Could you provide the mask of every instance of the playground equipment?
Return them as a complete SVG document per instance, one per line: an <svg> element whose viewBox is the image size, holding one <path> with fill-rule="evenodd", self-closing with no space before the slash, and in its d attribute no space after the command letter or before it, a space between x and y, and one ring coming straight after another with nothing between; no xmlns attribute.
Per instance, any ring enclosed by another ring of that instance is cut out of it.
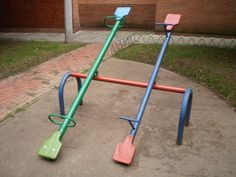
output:
<svg viewBox="0 0 236 177"><path fill-rule="evenodd" d="M163 43L160 53L158 57L150 78L149 83L138 82L134 81L117 79L107 77L103 77L98 75L97 70L112 40L116 33L117 29L125 24L124 17L128 15L130 11L129 7L116 8L115 16L110 16L105 19L105 23L108 27L112 27L112 31L105 42L99 54L89 72L88 75L79 73L71 72L65 73L60 83L58 95L59 97L60 115L52 114L48 116L49 120L56 124L60 126L59 130L54 133L51 138L45 141L38 153L41 156L51 159L56 159L62 145L61 141L68 127L74 127L76 123L73 118L75 112L79 105L83 104L82 100L85 93L92 79L93 80L112 83L120 84L137 87L146 88L144 96L135 119L125 116L120 117L120 119L125 120L131 125L131 129L130 133L126 138L124 142L117 145L113 158L115 161L126 164L130 164L134 156L135 150L133 143L143 116L144 112L150 96L152 89L157 90L166 91L183 94L183 99L180 113L179 122L178 132L177 137L177 145L181 145L184 131L184 127L189 125L192 101L192 89L190 88L185 89L181 88L159 85L155 83L162 61L174 28L179 22L181 15L173 14L168 14L164 23L158 23L158 25L162 25L164 28L166 36ZM65 115L64 104L64 96L63 98L64 87L68 78L75 77L77 81L78 89L78 93L67 113ZM114 26L111 26L107 24L110 18L115 18L116 22ZM58 118L63 119L63 122L58 122L52 118ZM81 81L82 77L85 79L82 85Z"/></svg>
<svg viewBox="0 0 236 177"><path fill-rule="evenodd" d="M114 19L115 17L116 22L112 29L112 30L105 42L102 48L95 61L88 74L88 76L85 80L82 86L80 83L79 91L76 97L68 111L66 115L61 112L61 115L51 114L50 114L48 118L54 123L58 125L60 125L60 129L53 134L52 137L45 141L42 146L38 153L41 156L51 159L56 159L61 147L62 146L61 141L68 127L73 127L77 124L76 123L73 118L74 115L78 107L81 103L83 97L90 84L91 81L97 72L97 70L103 58L113 39L118 29L124 20L124 17L128 15L130 11L130 7L121 7L116 9ZM52 119L54 117L55 117L63 119L65 120L61 123L56 121Z"/></svg>
<svg viewBox="0 0 236 177"><path fill-rule="evenodd" d="M156 79L168 45L169 41L171 37L172 31L177 24L179 23L181 16L182 15L176 14L168 14L166 18L164 23L159 23L156 25L162 25L164 28L166 36L163 43L160 53L157 59L148 84L140 106L137 114L135 119L125 116L119 118L128 121L131 126L131 130L129 135L126 138L124 142L117 145L113 158L115 161L126 164L130 164L132 161L135 151L135 147L133 146L133 142L136 135L144 113L146 107L152 90L155 86ZM181 90L181 92L179 93L184 93L184 96L180 115L178 135L177 139L177 143L178 145L182 144L182 140L184 127L184 123L187 127L189 124L190 114L191 110L192 98L192 90L193 89L189 88L185 90L182 90L179 88L172 88L171 91L178 92ZM165 87L164 87L166 91L170 91Z"/></svg>

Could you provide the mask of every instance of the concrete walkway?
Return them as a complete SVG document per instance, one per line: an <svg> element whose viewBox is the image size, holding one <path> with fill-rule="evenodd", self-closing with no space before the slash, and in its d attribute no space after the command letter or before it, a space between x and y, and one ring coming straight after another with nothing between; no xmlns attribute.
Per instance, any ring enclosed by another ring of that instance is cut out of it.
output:
<svg viewBox="0 0 236 177"><path fill-rule="evenodd" d="M185 129L183 145L179 147L175 145L179 113L182 96L178 94L158 91L153 91L136 139L134 143L137 149L134 161L131 166L123 166L112 161L112 155L118 142L122 142L129 132L130 126L125 122L118 120L117 117L123 115L135 116L144 91L143 89L104 83L93 81L86 94L83 106L78 109L75 118L77 124L76 128L69 129L63 140L63 147L59 157L56 161L47 161L37 156L37 152L43 141L59 128L47 120L48 113L58 113L57 91L53 90L44 95L36 102L17 114L12 119L8 119L0 124L0 176L7 177L40 177L44 176L57 177L69 177L73 176L90 177L154 177L158 176L165 177L232 177L236 176L236 131L236 114L228 105L209 90L187 79L167 70L161 69L158 80L159 84L183 87L192 87L194 92L193 106L190 127ZM102 63L100 70L100 75L146 82L150 76L153 66L134 62L114 59L110 59ZM67 109L76 95L76 82L69 82L66 88L65 100Z"/></svg>
<svg viewBox="0 0 236 177"><path fill-rule="evenodd" d="M65 41L65 37L64 33L0 33L0 40L20 41L46 41L63 42ZM104 42L104 41L110 32L110 30L105 31L97 30L99 31L91 30L82 30L73 34L73 42L78 42L99 43ZM116 36L114 40L119 40L123 38L128 37L132 35L137 33L144 34L149 34L152 32L146 32L128 31L118 31Z"/></svg>
<svg viewBox="0 0 236 177"><path fill-rule="evenodd" d="M188 36L172 35L170 42L170 44L191 45L206 46L224 48L236 48L236 39L232 39L228 38L228 39L220 37L212 37ZM164 37L164 35L158 35L153 32L147 31L148 32L142 31L118 31L114 39L118 46L120 45L136 43L141 44L162 44ZM63 42L65 41L65 37L63 33L0 33L0 40L24 41L50 41ZM73 42L100 43L104 42L110 31L98 30L97 31L93 30L83 30L73 34Z"/></svg>

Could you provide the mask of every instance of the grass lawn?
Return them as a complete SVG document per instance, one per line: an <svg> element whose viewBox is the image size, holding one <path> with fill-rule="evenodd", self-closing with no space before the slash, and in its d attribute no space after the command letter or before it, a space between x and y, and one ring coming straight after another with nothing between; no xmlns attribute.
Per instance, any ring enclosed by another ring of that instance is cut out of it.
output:
<svg viewBox="0 0 236 177"><path fill-rule="evenodd" d="M1 70L0 75L0 80L14 74L24 71L45 61L51 59L49 58L55 57L63 53L68 52L74 49L78 48L82 46L82 44L75 43L69 44L53 42L10 42L0 41L0 66Z"/></svg>
<svg viewBox="0 0 236 177"><path fill-rule="evenodd" d="M180 74L209 87L211 89L217 93L235 107L236 107L236 49L226 49L205 47L189 46L174 45L170 45L167 50L165 57L163 61L162 67ZM122 49L115 54L116 58L131 60L151 64L155 64L157 54L160 49L161 45L151 45L139 44L137 45L132 45L124 49Z"/></svg>

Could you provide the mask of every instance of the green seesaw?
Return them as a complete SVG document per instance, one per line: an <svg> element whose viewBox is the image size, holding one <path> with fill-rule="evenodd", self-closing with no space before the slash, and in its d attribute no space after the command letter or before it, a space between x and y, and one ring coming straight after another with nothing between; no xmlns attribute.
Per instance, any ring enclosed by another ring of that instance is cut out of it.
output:
<svg viewBox="0 0 236 177"><path fill-rule="evenodd" d="M116 9L115 16L114 16L116 21L114 27L113 25L112 30L104 43L102 48L96 59L93 64L88 74L86 79L84 80L83 84L68 111L66 115L62 115L50 114L48 119L52 120L52 117L55 117L63 119L63 123L55 123L61 126L60 127L58 131L54 132L54 133L50 138L45 141L44 142L42 146L38 152L38 155L50 159L56 159L60 151L62 144L61 142L65 134L68 127L72 127L76 124L73 118L74 115L77 109L81 103L84 96L92 80L96 74L99 66L103 59L105 55L105 54L109 47L119 27L122 27L124 21L124 17L128 15L130 11L130 7L120 7ZM107 26L111 27L111 26L107 25Z"/></svg>

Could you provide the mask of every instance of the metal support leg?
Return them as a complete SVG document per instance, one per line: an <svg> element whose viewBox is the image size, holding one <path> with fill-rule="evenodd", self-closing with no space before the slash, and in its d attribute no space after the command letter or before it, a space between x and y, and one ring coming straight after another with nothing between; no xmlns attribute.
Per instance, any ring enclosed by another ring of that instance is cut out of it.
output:
<svg viewBox="0 0 236 177"><path fill-rule="evenodd" d="M66 72L68 73L65 73L61 80L58 91L59 104L60 110L60 115L65 115L64 99L64 87L69 77L71 77L71 73L70 72ZM81 79L80 78L76 78L77 81L78 93L82 85ZM83 105L83 101L82 100L80 105Z"/></svg>
<svg viewBox="0 0 236 177"><path fill-rule="evenodd" d="M192 103L192 90L193 89L190 88L186 89L185 94L184 92L181 108L179 120L179 124L177 138L177 145L181 145L182 143L184 128L184 126L188 126L189 124L191 111Z"/></svg>

